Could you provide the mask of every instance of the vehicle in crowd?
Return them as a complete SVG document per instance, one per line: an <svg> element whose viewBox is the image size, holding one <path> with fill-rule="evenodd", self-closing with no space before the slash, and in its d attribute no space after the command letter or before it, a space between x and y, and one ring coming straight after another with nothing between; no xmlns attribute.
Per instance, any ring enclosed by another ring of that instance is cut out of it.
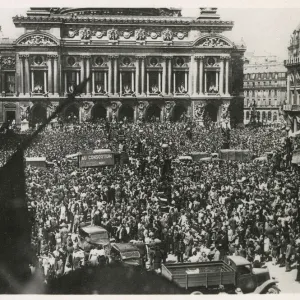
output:
<svg viewBox="0 0 300 300"><path fill-rule="evenodd" d="M105 251L106 256L109 257L110 255L111 246L110 239L108 233L106 229L100 226L89 225L87 226L80 226L79 229L79 235L78 233L79 240L78 242L79 248L84 250L89 248L92 247L96 247L101 245ZM85 247L87 243L89 247Z"/></svg>
<svg viewBox="0 0 300 300"><path fill-rule="evenodd" d="M251 161L252 154L250 150L231 149L222 149L220 150L219 151L219 158L225 160L240 161L244 162L249 161Z"/></svg>
<svg viewBox="0 0 300 300"><path fill-rule="evenodd" d="M205 162L218 161L222 161L224 160L220 158L218 153L211 153L209 157L204 157L198 160L201 162Z"/></svg>
<svg viewBox="0 0 300 300"><path fill-rule="evenodd" d="M170 264L162 265L162 276L175 283L180 287L192 292L198 291L205 294L217 292L220 286L224 286L226 292L233 294L238 287L245 294L249 293L262 294L279 294L280 291L277 285L278 281L270 277L269 270L266 268L253 268L250 262L241 256L227 256L224 261L201 262L197 263L188 263Z"/></svg>
<svg viewBox="0 0 300 300"><path fill-rule="evenodd" d="M268 151L270 152L266 152L261 156L256 158L255 157L253 161L256 162L268 162L273 158L274 154L274 152L272 151Z"/></svg>
<svg viewBox="0 0 300 300"><path fill-rule="evenodd" d="M123 262L123 263L135 266L142 266L141 254L140 253L138 248L134 245L130 243L112 243L111 246L111 250L110 254L111 262Z"/></svg>
<svg viewBox="0 0 300 300"><path fill-rule="evenodd" d="M26 166L30 166L38 168L45 168L49 167L54 166L54 163L52 162L47 161L46 157L27 157L25 158Z"/></svg>

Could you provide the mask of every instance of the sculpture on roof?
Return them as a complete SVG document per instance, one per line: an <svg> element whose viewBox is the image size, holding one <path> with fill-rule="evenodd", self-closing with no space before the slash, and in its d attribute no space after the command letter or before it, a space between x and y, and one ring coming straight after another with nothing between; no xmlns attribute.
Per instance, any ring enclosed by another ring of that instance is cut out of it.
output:
<svg viewBox="0 0 300 300"><path fill-rule="evenodd" d="M204 39L203 40L199 45L199 46L206 47L224 47L230 46L226 41L218 37L208 37Z"/></svg>

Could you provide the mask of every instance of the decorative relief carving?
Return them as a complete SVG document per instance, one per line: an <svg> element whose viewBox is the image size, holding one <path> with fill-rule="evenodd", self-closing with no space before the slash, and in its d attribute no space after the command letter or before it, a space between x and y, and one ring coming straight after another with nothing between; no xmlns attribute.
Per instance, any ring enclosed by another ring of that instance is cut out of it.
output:
<svg viewBox="0 0 300 300"><path fill-rule="evenodd" d="M28 118L28 117L30 110L30 106L28 105L23 105L25 104L21 105L20 103L20 111L21 121L22 121Z"/></svg>
<svg viewBox="0 0 300 300"><path fill-rule="evenodd" d="M175 105L175 102L171 101L167 101L165 105L165 113L166 111L165 118L166 120L170 120L171 118L171 113Z"/></svg>
<svg viewBox="0 0 300 300"><path fill-rule="evenodd" d="M173 32L169 29L168 28L162 31L162 37L164 41L172 41L173 39Z"/></svg>
<svg viewBox="0 0 300 300"><path fill-rule="evenodd" d="M132 35L133 37L133 31L128 30L125 30L121 31L118 33L126 39L129 39Z"/></svg>
<svg viewBox="0 0 300 300"><path fill-rule="evenodd" d="M136 40L145 40L146 38L146 33L144 29L140 28L140 29L135 30L135 36Z"/></svg>
<svg viewBox="0 0 300 300"><path fill-rule="evenodd" d="M89 28L85 27L83 29L82 27L79 31L79 37L82 39L86 40L90 39L90 38L92 34L91 30Z"/></svg>
<svg viewBox="0 0 300 300"><path fill-rule="evenodd" d="M194 118L197 120L202 122L204 118L205 108L205 103L198 103L195 105L194 114Z"/></svg>
<svg viewBox="0 0 300 300"><path fill-rule="evenodd" d="M8 57L2 57L1 62L2 68L9 68L7 69L15 68L15 58L10 56Z"/></svg>
<svg viewBox="0 0 300 300"><path fill-rule="evenodd" d="M106 31L97 30L95 33L96 38L100 39L104 36L106 36Z"/></svg>
<svg viewBox="0 0 300 300"><path fill-rule="evenodd" d="M119 38L119 33L117 29L111 28L113 29L111 29L107 31L108 39L111 40L118 40Z"/></svg>
<svg viewBox="0 0 300 300"><path fill-rule="evenodd" d="M217 37L207 37L200 42L199 46L206 47L229 47L230 45L224 39Z"/></svg>
<svg viewBox="0 0 300 300"><path fill-rule="evenodd" d="M179 32L174 32L174 35L180 40L184 39L184 37L188 36L188 32L184 31L177 31Z"/></svg>
<svg viewBox="0 0 300 300"><path fill-rule="evenodd" d="M26 37L19 42L20 45L25 45L42 46L56 46L57 44L54 40L46 36L42 35L32 35L28 37Z"/></svg>
<svg viewBox="0 0 300 300"><path fill-rule="evenodd" d="M227 103L224 103L222 106L221 118L221 122L225 122L229 123L230 121L230 114L229 105L231 104Z"/></svg>
<svg viewBox="0 0 300 300"><path fill-rule="evenodd" d="M83 103L82 108L81 115L81 119L84 123L85 122L89 119L90 119L91 113L92 104L91 103L86 101L86 102Z"/></svg>

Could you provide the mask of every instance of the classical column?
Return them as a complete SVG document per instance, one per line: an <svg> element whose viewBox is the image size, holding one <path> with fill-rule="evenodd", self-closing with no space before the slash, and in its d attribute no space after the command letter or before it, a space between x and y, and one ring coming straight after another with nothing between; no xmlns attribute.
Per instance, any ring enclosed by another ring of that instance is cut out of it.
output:
<svg viewBox="0 0 300 300"><path fill-rule="evenodd" d="M34 89L34 73L35 72L31 71L31 89L32 93Z"/></svg>
<svg viewBox="0 0 300 300"><path fill-rule="evenodd" d="M297 105L297 93L298 95L297 90L297 76L296 76L297 74L297 70L294 70L294 75L293 73L294 77L294 91L293 104L296 105ZM296 125L297 127L297 122Z"/></svg>
<svg viewBox="0 0 300 300"><path fill-rule="evenodd" d="M173 93L175 96L176 90L176 72L173 72Z"/></svg>
<svg viewBox="0 0 300 300"><path fill-rule="evenodd" d="M145 61L146 57L142 56L144 57L141 57L141 94L144 95L145 95Z"/></svg>
<svg viewBox="0 0 300 300"><path fill-rule="evenodd" d="M202 56L200 57L199 58L199 94L202 95L203 95L203 63L204 57ZM206 84L205 85L206 87Z"/></svg>
<svg viewBox="0 0 300 300"><path fill-rule="evenodd" d="M149 95L150 88L149 87L149 71L147 71L147 84L146 88L147 92L147 95Z"/></svg>
<svg viewBox="0 0 300 300"><path fill-rule="evenodd" d="M121 70L119 74L120 79L119 84L120 90L120 94L121 96L123 91L122 86L122 74L123 74Z"/></svg>
<svg viewBox="0 0 300 300"><path fill-rule="evenodd" d="M78 70L76 73L76 85L79 85L80 83L80 78L79 80L80 75L79 77L80 73Z"/></svg>
<svg viewBox="0 0 300 300"><path fill-rule="evenodd" d="M219 80L218 73L216 70L216 88L219 92Z"/></svg>
<svg viewBox="0 0 300 300"><path fill-rule="evenodd" d="M167 78L166 57L163 57L162 60L162 91L161 91L164 96L166 93L166 78Z"/></svg>
<svg viewBox="0 0 300 300"><path fill-rule="evenodd" d="M207 71L204 71L204 93L207 93Z"/></svg>
<svg viewBox="0 0 300 300"><path fill-rule="evenodd" d="M158 74L158 87L160 93L161 91L161 71L159 71Z"/></svg>
<svg viewBox="0 0 300 300"><path fill-rule="evenodd" d="M20 63L20 76L19 85L18 89L19 89L20 96L24 96L24 68L23 57L24 57L23 55L19 55Z"/></svg>
<svg viewBox="0 0 300 300"><path fill-rule="evenodd" d="M89 78L91 74L89 73L91 72L90 69L90 60L91 56L87 55L89 56L86 56L86 78ZM89 96L91 93L91 87L90 80L88 80L86 84L86 92Z"/></svg>
<svg viewBox="0 0 300 300"><path fill-rule="evenodd" d="M132 70L131 75L131 89L134 93L135 90L134 79L134 73Z"/></svg>
<svg viewBox="0 0 300 300"><path fill-rule="evenodd" d="M81 60L80 65L81 69L80 67L80 81L83 82L85 78L84 66L84 62L85 56L81 56ZM85 94L85 92L81 93L84 94Z"/></svg>
<svg viewBox="0 0 300 300"><path fill-rule="evenodd" d="M112 94L112 83L113 79L112 72L113 74L112 69L113 69L112 62L113 56L108 56L108 83L108 93L111 94Z"/></svg>
<svg viewBox="0 0 300 300"><path fill-rule="evenodd" d="M172 92L171 87L172 89L172 57L168 57L168 94L170 95Z"/></svg>
<svg viewBox="0 0 300 300"><path fill-rule="evenodd" d="M108 91L107 78L107 73L105 70L104 75L104 89L106 93ZM94 90L95 92L95 89Z"/></svg>
<svg viewBox="0 0 300 300"><path fill-rule="evenodd" d="M139 79L140 81L139 75L140 77L139 73L140 75L139 64L139 57L136 57L136 71L135 75L136 73L135 88L135 92L137 96L139 93Z"/></svg>
<svg viewBox="0 0 300 300"><path fill-rule="evenodd" d="M287 104L290 104L290 75L288 72L287 77Z"/></svg>
<svg viewBox="0 0 300 300"><path fill-rule="evenodd" d="M29 61L29 55L24 55L25 59L25 94L29 96L30 88L30 78Z"/></svg>
<svg viewBox="0 0 300 300"><path fill-rule="evenodd" d="M95 92L95 74L92 70L92 93L94 96ZM105 87L104 88L105 90Z"/></svg>
<svg viewBox="0 0 300 300"><path fill-rule="evenodd" d="M48 70L48 92L50 96L53 92L52 87L52 56L50 55L47 56L48 60L47 62Z"/></svg>
<svg viewBox="0 0 300 300"><path fill-rule="evenodd" d="M47 73L48 72L44 71L44 93L48 92L47 91Z"/></svg>
<svg viewBox="0 0 300 300"><path fill-rule="evenodd" d="M227 57L226 56L225 65L225 95L228 96L229 96L229 59L231 58Z"/></svg>
<svg viewBox="0 0 300 300"><path fill-rule="evenodd" d="M67 73L65 70L64 75L64 85L65 93L66 95L68 91L67 88Z"/></svg>
<svg viewBox="0 0 300 300"><path fill-rule="evenodd" d="M59 77L60 73L59 75L58 68L58 55L57 55L52 56L54 57L53 66L54 79L54 83L53 86L54 84L53 90L54 88L54 95L57 96L59 95L59 89L58 91L59 82L58 84Z"/></svg>
<svg viewBox="0 0 300 300"><path fill-rule="evenodd" d="M191 56L190 60L189 71L189 80L188 91L190 95L191 95L195 94L193 92L193 88L192 84L193 80L193 72L194 64L196 63L194 57L195 56Z"/></svg>
<svg viewBox="0 0 300 300"><path fill-rule="evenodd" d="M117 92L117 79L118 65L117 67L118 61L118 56L114 56L114 93L116 96ZM120 90L120 93L122 93L122 90Z"/></svg>
<svg viewBox="0 0 300 300"><path fill-rule="evenodd" d="M185 91L189 90L188 89L188 73L189 72L185 71Z"/></svg>
<svg viewBox="0 0 300 300"><path fill-rule="evenodd" d="M224 61L225 57L220 57L220 74L219 83L220 87L219 90L220 95L223 95L224 93Z"/></svg>

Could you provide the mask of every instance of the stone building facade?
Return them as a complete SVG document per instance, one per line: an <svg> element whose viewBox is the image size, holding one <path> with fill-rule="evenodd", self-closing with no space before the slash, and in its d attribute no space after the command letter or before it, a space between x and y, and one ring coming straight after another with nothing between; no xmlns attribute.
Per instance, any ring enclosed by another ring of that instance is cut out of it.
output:
<svg viewBox="0 0 300 300"><path fill-rule="evenodd" d="M290 43L288 47L288 59L284 61L285 66L287 69L287 100L284 106L284 111L286 114L286 120L292 132L296 132L300 130L300 76L300 24L293 32L291 36Z"/></svg>
<svg viewBox="0 0 300 300"><path fill-rule="evenodd" d="M25 119L32 125L43 121L68 94L72 92L77 84L87 77L91 78L82 94L76 97L76 101L63 111L61 117L66 120L71 116L78 118L80 122L99 118L136 120L155 118L161 121L168 120L178 121L184 115L202 122L205 115L215 122L230 122L234 125L242 122L243 98L243 81L242 83L244 44L235 44L221 33L233 29L233 22L221 20L216 8L201 8L199 18L182 17L180 10L173 9L139 8L87 8L31 8L25 16L17 16L13 18L15 26L23 29L23 34L15 40L3 39L0 45L1 59L1 70L0 123L13 119L19 124Z"/></svg>
<svg viewBox="0 0 300 300"><path fill-rule="evenodd" d="M255 120L263 124L279 123L283 105L286 100L286 89L287 85L286 76L286 69L281 61L277 57L271 56L246 56L244 64L244 124L249 124L251 117L251 111L255 104L256 116Z"/></svg>

